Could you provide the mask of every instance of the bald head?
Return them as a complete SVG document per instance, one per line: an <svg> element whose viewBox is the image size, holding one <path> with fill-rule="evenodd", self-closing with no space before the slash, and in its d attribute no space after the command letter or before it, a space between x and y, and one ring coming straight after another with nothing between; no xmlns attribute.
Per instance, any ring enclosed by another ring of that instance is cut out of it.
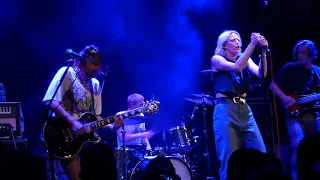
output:
<svg viewBox="0 0 320 180"><path fill-rule="evenodd" d="M132 94L128 97L127 101L128 107L128 109L133 109L138 108L142 106L144 102L144 97L142 95L135 93L133 94Z"/></svg>

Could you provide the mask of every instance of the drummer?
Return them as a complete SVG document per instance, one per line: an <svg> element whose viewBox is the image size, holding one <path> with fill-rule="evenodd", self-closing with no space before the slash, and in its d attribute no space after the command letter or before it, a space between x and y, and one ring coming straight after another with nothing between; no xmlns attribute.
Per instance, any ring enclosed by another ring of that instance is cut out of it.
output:
<svg viewBox="0 0 320 180"><path fill-rule="evenodd" d="M117 130L117 142L119 147L123 147L123 139L124 141L124 145L127 147L135 149L139 151L144 150L152 150L149 140L153 135L153 131L146 131L145 124L145 123L142 118L145 115L142 113L138 115L128 119L125 121L123 126ZM144 102L144 98L141 94L134 93L129 96L127 100L128 109L127 111L129 111L143 106ZM120 114L125 113L126 111L122 111L117 113L117 115ZM123 129L125 133L123 138Z"/></svg>

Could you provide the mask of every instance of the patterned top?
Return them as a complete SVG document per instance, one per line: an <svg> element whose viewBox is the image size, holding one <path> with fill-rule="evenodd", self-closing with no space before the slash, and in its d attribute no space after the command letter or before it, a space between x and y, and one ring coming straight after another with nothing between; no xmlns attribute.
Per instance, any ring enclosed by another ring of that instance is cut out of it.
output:
<svg viewBox="0 0 320 180"><path fill-rule="evenodd" d="M70 67L54 99L59 102L65 110L75 118L79 118L83 113L88 112L92 112L93 106L91 94L89 84L81 82L80 81L74 69ZM94 97L94 109L96 115L100 115L102 107L101 102L101 90L98 79L92 78L93 91ZM51 82L47 91L42 101L47 101L51 99L58 85L61 78L67 67L62 67L56 74Z"/></svg>

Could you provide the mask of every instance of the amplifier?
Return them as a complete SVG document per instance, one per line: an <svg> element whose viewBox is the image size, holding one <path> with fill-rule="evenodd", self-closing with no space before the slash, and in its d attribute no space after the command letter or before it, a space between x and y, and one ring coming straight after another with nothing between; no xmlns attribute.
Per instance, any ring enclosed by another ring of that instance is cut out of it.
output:
<svg viewBox="0 0 320 180"><path fill-rule="evenodd" d="M0 143L2 147L8 150L12 150L16 148L15 147L14 143L16 143L16 146L18 150L26 150L27 148L27 139L25 138L16 138L14 142L12 138L8 138L4 139L0 139Z"/></svg>
<svg viewBox="0 0 320 180"><path fill-rule="evenodd" d="M23 119L20 102L0 102L0 125L11 125L13 129L13 133L15 137L22 137L23 125L20 120ZM0 137L11 137L11 133L10 130L6 130L2 129L0 133Z"/></svg>
<svg viewBox="0 0 320 180"><path fill-rule="evenodd" d="M268 99L270 98L269 91L269 84L262 80L251 80L250 82L252 89L247 92L247 100L261 100Z"/></svg>

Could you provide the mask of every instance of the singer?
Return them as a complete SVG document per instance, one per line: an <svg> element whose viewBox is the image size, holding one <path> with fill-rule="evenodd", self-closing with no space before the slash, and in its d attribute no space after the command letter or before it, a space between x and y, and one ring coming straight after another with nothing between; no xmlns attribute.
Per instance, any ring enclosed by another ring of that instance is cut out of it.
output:
<svg viewBox="0 0 320 180"><path fill-rule="evenodd" d="M74 52L70 53L70 51L66 53L76 58L73 67L68 69L66 76L59 89L50 108L53 113L52 115L64 119L76 130L82 128L82 124L76 120L78 119L82 113L88 112L92 112L97 115L99 119L103 119L100 116L102 108L101 101L101 91L99 81L95 78L100 72L101 60L99 48L93 45L86 46L79 54ZM79 157L73 157L73 158L62 160L61 164L68 176L70 180L80 180L79 174L80 170ZM59 83L61 77L67 68L63 66L56 74L51 82L43 99L43 104L48 104L54 93ZM113 129L114 132L123 124L122 119L115 119L115 126L107 126Z"/></svg>
<svg viewBox="0 0 320 180"><path fill-rule="evenodd" d="M285 110L288 107L294 107L296 101L294 94L298 95L297 93L304 95L319 91L320 79L319 80L320 71L320 67L311 63L317 59L318 51L315 44L309 40L302 40L297 43L293 49L292 57L296 61L285 64L277 74L271 83L270 88L274 93L278 97L282 100ZM297 147L304 136L320 130L319 110L319 105L314 107L311 102L311 107L300 116L294 117L286 116L286 124L291 143L292 150L291 165L291 175L294 180L301 179L309 179L305 177L298 177L297 158ZM301 104L301 107L305 108L308 106ZM306 166L303 162L302 166ZM310 170L314 168L310 168Z"/></svg>
<svg viewBox="0 0 320 180"><path fill-rule="evenodd" d="M246 102L246 93L249 88L249 84L248 80L251 73L260 78L264 78L267 74L266 51L268 44L267 40L263 36L258 33L251 33L251 41L243 53L241 53L242 41L239 33L233 30L229 30L222 33L218 38L215 53L211 60L212 80L217 104L215 107L213 117L213 125L217 155L218 158L221 162L221 166L219 172L220 176L220 180L225 180L230 174L227 175L227 166L230 155L236 150L245 147L259 150L263 152L267 152L265 146L249 105ZM259 67L254 63L250 57L257 47L263 47Z"/></svg>

